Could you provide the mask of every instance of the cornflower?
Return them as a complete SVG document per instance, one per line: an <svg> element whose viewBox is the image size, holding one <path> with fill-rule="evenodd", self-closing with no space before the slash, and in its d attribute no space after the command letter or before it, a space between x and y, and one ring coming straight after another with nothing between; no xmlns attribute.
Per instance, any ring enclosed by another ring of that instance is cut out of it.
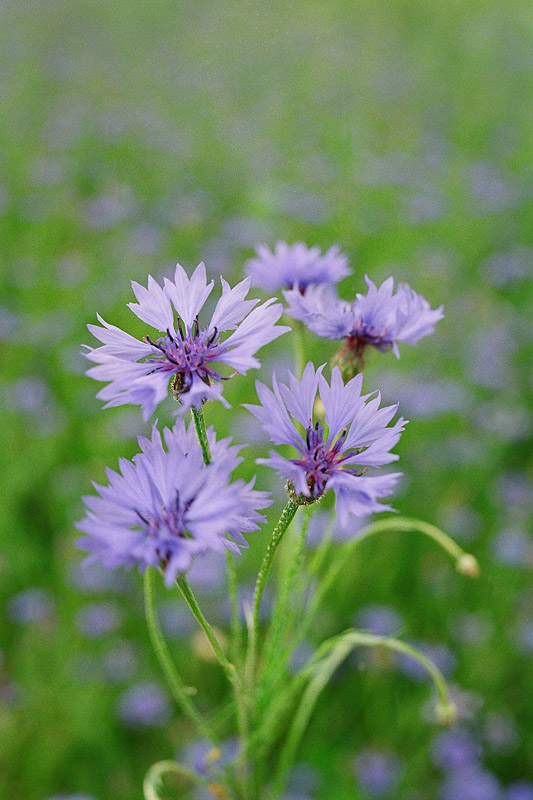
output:
<svg viewBox="0 0 533 800"><path fill-rule="evenodd" d="M274 374L273 381L273 392L260 382L256 382L257 392L261 405L245 405L259 420L275 445L288 445L296 451L295 457L285 457L272 450L269 458L257 460L275 469L289 481L289 494L294 495L299 503L314 502L331 490L335 493L337 514L341 525L345 527L351 515L359 516L378 511L391 510L390 506L379 504L378 499L390 494L400 474L366 475L368 467L378 467L399 459L389 451L398 441L406 423L402 417L391 427L387 427L397 410L397 404L379 409L380 394L361 396L362 375L358 375L344 385L339 368L334 366L330 386L322 375L323 366L316 370L310 361L299 381L289 371L289 385L279 384ZM313 413L318 387L325 417L313 420Z"/></svg>
<svg viewBox="0 0 533 800"><path fill-rule="evenodd" d="M164 428L163 438L154 424L151 439L138 437L141 452L131 460L119 459L120 472L107 470L109 485L93 484L99 496L85 496L86 516L76 527L87 535L78 541L78 547L90 553L89 562L100 562L105 568L138 565L142 572L150 565L163 567L166 586L171 586L178 576L187 571L194 556L210 550L220 553L228 549L238 553L241 547L248 547L242 532L256 531L265 518L256 511L270 505L269 493L253 489L255 478L248 483L241 480L231 482L231 472L240 463L239 446L231 445L231 439L217 441L212 428L208 432L214 462L206 466L191 423L188 430L180 417L172 429Z"/></svg>
<svg viewBox="0 0 533 800"><path fill-rule="evenodd" d="M287 313L295 319L302 321L313 332L326 338L346 340L335 360L350 377L359 363L363 362L365 348L372 346L381 351L391 350L399 358L398 342L414 345L422 338L433 333L436 322L443 318L443 307L432 310L428 302L407 285L401 284L394 293L394 281L391 276L378 287L367 276L368 294L357 294L355 301L350 303L339 298L331 286L309 287L304 296L295 289L283 292L288 304Z"/></svg>
<svg viewBox="0 0 533 800"><path fill-rule="evenodd" d="M199 315L214 286L213 280L207 285L205 266L201 263L189 279L184 269L177 264L174 281L166 279L163 288L149 275L147 289L132 280L132 287L138 302L127 304L137 317L160 332L153 340L149 335L140 341L97 315L102 326L88 325L89 330L104 346L87 349L86 357L97 364L86 373L97 380L110 382L96 395L106 402L105 408L127 404L141 405L145 421L150 417L159 403L167 396L170 382L172 391L181 403L181 409L198 408L208 399L217 399L230 406L222 396L222 382L232 376L223 375L215 365L222 364L241 374L261 365L254 353L259 349L291 329L285 326L276 326L284 308L272 298L255 308L259 300L245 300L251 282L249 277L232 288L222 277L222 294L207 325L202 328ZM230 335L223 339L221 334L231 330Z"/></svg>
<svg viewBox="0 0 533 800"><path fill-rule="evenodd" d="M273 252L263 244L256 248L257 257L249 260L245 267L254 285L272 293L281 288L292 288L304 294L310 285L336 283L351 273L347 265L347 257L339 251L337 246L332 247L322 255L318 246L308 248L302 241L291 245L281 241L276 244Z"/></svg>

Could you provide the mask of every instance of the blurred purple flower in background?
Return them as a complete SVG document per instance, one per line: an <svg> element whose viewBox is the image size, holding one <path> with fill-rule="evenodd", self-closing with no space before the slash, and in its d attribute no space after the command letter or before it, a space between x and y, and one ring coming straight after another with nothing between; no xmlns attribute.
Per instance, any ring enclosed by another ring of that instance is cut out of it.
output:
<svg viewBox="0 0 533 800"><path fill-rule="evenodd" d="M402 618L398 612L391 607L377 604L373 604L360 609L357 613L355 619L355 626L361 630L368 631L376 635L385 636L397 636L404 624Z"/></svg>
<svg viewBox="0 0 533 800"><path fill-rule="evenodd" d="M333 286L311 286L303 296L298 290L285 291L284 295L288 303L288 312L292 317L305 323L310 330L320 336L332 339L346 339L345 346L346 350L360 355L367 346L372 346L382 351L392 350L399 357L398 342L414 345L422 338L433 333L436 322L443 318L442 306L435 310L431 309L428 302L406 285L400 285L394 294L394 281L391 276L378 288L367 276L368 294L356 294L356 300L352 303L339 299Z"/></svg>
<svg viewBox="0 0 533 800"><path fill-rule="evenodd" d="M119 642L110 649L104 656L102 662L102 669L105 676L110 683L121 683L129 680L133 677L138 665L138 660L134 646L128 642Z"/></svg>
<svg viewBox="0 0 533 800"><path fill-rule="evenodd" d="M515 721L508 713L489 712L486 716L483 729L484 739L488 747L495 753L501 755L508 754L518 747L519 739Z"/></svg>
<svg viewBox="0 0 533 800"><path fill-rule="evenodd" d="M54 795L46 799L48 800L95 800L94 796L83 793L77 793L73 794L64 794Z"/></svg>
<svg viewBox="0 0 533 800"><path fill-rule="evenodd" d="M134 686L128 689L120 695L117 706L117 713L120 720L128 727L135 728L164 726L170 720L171 712L169 701L165 692L158 683L146 682Z"/></svg>
<svg viewBox="0 0 533 800"><path fill-rule="evenodd" d="M81 633L87 637L97 639L105 636L116 631L120 625L122 620L122 615L119 608L115 604L108 602L89 604L79 611L77 617L77 626Z"/></svg>
<svg viewBox="0 0 533 800"><path fill-rule="evenodd" d="M533 565L533 540L527 534L520 530L515 528L506 528L498 533L492 543L492 547L494 558L501 563L509 566L526 568Z"/></svg>
<svg viewBox="0 0 533 800"><path fill-rule="evenodd" d="M521 781L512 784L508 787L505 793L505 800L533 800L533 783Z"/></svg>
<svg viewBox="0 0 533 800"><path fill-rule="evenodd" d="M448 775L442 787L440 795L440 800L501 800L500 788L497 780L490 772L475 764L465 764Z"/></svg>
<svg viewBox="0 0 533 800"><path fill-rule="evenodd" d="M358 375L344 385L338 366L332 370L331 387L310 361L299 382L289 371L289 386L279 384L273 376L274 393L258 380L256 386L261 405L245 405L259 420L276 445L290 445L298 451L298 458L286 458L271 450L269 458L256 460L275 469L292 484L296 493L316 500L331 489L336 493L336 512L343 527L348 523L350 515L360 516L375 511L390 510L390 506L381 505L377 500L391 493L400 473L377 476L364 476L368 467L378 467L398 459L390 450L398 442L406 422L401 418L391 428L387 427L397 409L396 405L379 409L380 399L379 393L369 401L370 395L361 396L362 375ZM320 418L313 424L313 409L319 385L321 399L325 412L325 426ZM297 422L305 429L305 438L301 435Z"/></svg>
<svg viewBox="0 0 533 800"><path fill-rule="evenodd" d="M148 566L164 566L166 586L171 586L177 577L188 569L194 556L210 549L220 554L227 548L237 552L248 544L241 533L256 530L264 519L256 510L270 505L267 493L253 490L254 479L247 484L241 480L230 483L231 472L241 460L237 455L241 447L231 445L229 438L217 442L212 431L208 431L214 462L206 466L191 423L188 430L180 418L172 430L165 428L163 432L165 447L160 433L154 424L151 439L139 437L141 451L131 462L125 459L119 461L120 473L108 469L109 486L94 485L100 495L83 498L88 509L86 516L76 527L88 536L78 540L78 546L91 554L88 560L100 562L107 568L138 565L142 571Z"/></svg>
<svg viewBox="0 0 533 800"><path fill-rule="evenodd" d="M356 757L354 763L355 774L361 790L373 798L385 798L396 786L400 777L401 763L398 757L393 752L368 748L360 752Z"/></svg>
<svg viewBox="0 0 533 800"><path fill-rule="evenodd" d="M477 763L482 753L482 748L471 733L467 729L457 727L452 729L443 731L438 734L433 741L432 746L432 759L436 766L445 772L448 772L463 766Z"/></svg>
<svg viewBox="0 0 533 800"><path fill-rule="evenodd" d="M43 590L39 588L32 588L18 593L12 596L7 603L7 614L9 619L16 624L24 625L43 621L50 618L54 612L54 606L51 597Z"/></svg>
<svg viewBox="0 0 533 800"><path fill-rule="evenodd" d="M207 399L218 399L228 405L222 396L222 381L232 376L223 376L213 365L218 362L242 374L261 365L255 355L257 350L291 329L285 326L275 326L283 311L282 305L271 299L257 307L258 300L245 300L251 281L246 279L233 288L222 278L222 293L207 327L200 327L198 316L212 290L214 282L207 284L205 266L200 264L189 279L184 269L177 264L174 282L165 278L164 289L149 275L148 289L133 281L132 286L138 302L127 304L137 317L162 333L154 341L147 335L142 342L97 316L103 327L88 325L89 331L104 344L97 348L87 347L86 358L97 363L86 373L97 380L109 382L96 396L106 401L105 408L128 404L141 405L145 421L149 418L157 406L168 394L169 383L172 379L172 390L181 401L181 411L191 407L199 408ZM222 341L220 333L233 331Z"/></svg>
<svg viewBox="0 0 533 800"><path fill-rule="evenodd" d="M250 259L244 266L254 285L270 292L276 292L279 288L293 289L301 293L305 292L310 285L336 283L351 273L347 257L340 252L338 247L333 246L322 255L318 245L310 248L301 242L289 245L284 242L277 242L273 252L263 244L256 247L257 257Z"/></svg>

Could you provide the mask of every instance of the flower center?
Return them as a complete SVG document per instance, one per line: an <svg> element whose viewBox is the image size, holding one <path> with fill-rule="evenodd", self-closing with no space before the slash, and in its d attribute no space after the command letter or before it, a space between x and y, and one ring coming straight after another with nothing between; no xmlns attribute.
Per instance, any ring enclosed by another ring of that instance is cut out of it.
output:
<svg viewBox="0 0 533 800"><path fill-rule="evenodd" d="M355 320L353 328L350 334L347 338L347 343L351 349L360 351L368 344L373 346L382 351L389 350L393 345L393 339L390 333L386 327L382 328L365 322L360 318Z"/></svg>
<svg viewBox="0 0 533 800"><path fill-rule="evenodd" d="M328 479L338 470L347 456L341 452L347 434L345 430L330 448L324 440L324 427L319 419L314 426L309 426L306 431L306 441L307 451L302 459L292 459L294 463L304 468L308 486L311 494L316 499L326 492Z"/></svg>
<svg viewBox="0 0 533 800"><path fill-rule="evenodd" d="M176 394L180 395L190 390L195 375L208 385L213 381L219 381L224 378L209 365L211 361L216 360L220 343L218 331L216 328L211 332L201 329L197 318L191 329L185 333L180 319L178 322L178 334L174 336L167 330L166 335L158 337L154 343L148 336L145 340L160 351L161 355L150 356L150 360L154 365L154 371L165 372L176 376L172 387Z"/></svg>
<svg viewBox="0 0 533 800"><path fill-rule="evenodd" d="M171 504L162 506L160 512L142 513L138 509L134 509L140 521L140 526L150 538L159 538L163 540L169 537L190 538L190 534L186 532L185 516L195 498L190 498L186 503L182 503L180 499L180 493L176 490L174 501Z"/></svg>

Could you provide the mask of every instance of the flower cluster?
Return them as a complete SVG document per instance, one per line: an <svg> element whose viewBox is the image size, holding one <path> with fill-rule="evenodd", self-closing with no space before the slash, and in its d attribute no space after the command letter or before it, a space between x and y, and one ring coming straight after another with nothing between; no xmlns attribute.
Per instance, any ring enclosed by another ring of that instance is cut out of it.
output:
<svg viewBox="0 0 533 800"><path fill-rule="evenodd" d="M86 357L97 364L86 373L97 380L109 382L97 395L108 407L130 404L141 405L145 420L151 416L157 406L167 395L171 378L173 391L180 401L182 410L192 407L199 408L207 399L217 399L228 405L222 396L222 381L232 376L223 376L216 365L221 364L242 374L261 365L255 355L258 349L274 340L291 328L276 325L283 311L282 305L271 299L257 307L258 300L245 300L250 284L249 277L232 288L222 279L222 294L206 327L201 327L198 316L213 288L213 282L207 284L205 266L201 263L189 279L183 268L177 264L174 281L166 279L163 288L150 275L147 288L131 282L138 303L128 303L137 317L160 332L154 340L147 335L142 342L97 316L103 327L88 325L89 330L104 345L97 348L87 348ZM224 340L220 334L232 331Z"/></svg>
<svg viewBox="0 0 533 800"><path fill-rule="evenodd" d="M323 254L317 246L309 248L301 242L290 245L278 241L273 252L262 244L256 248L257 257L249 260L245 269L255 285L269 292L274 292L281 288L293 288L303 294L311 285L330 284L338 282L350 274L347 257L340 252L337 246L332 247Z"/></svg>
<svg viewBox="0 0 533 800"><path fill-rule="evenodd" d="M323 366L317 370L310 361L304 371L302 379L298 380L289 371L289 385L279 384L274 375L272 392L258 380L256 387L261 405L245 405L257 417L275 445L289 445L297 451L297 457L287 458L272 450L268 459L259 459L257 463L268 464L290 481L297 495L316 500L331 489L336 494L336 509L341 526L346 526L351 515L360 516L371 512L389 510L389 506L379 504L378 499L390 494L400 474L395 473L378 476L365 474L369 467L378 467L396 460L398 456L390 452L399 439L406 423L401 417L392 427L387 427L397 410L397 405L380 408L380 396L361 395L362 375L358 375L344 385L339 367L334 367L330 386L322 375ZM312 418L318 388L326 419Z"/></svg>
<svg viewBox="0 0 533 800"><path fill-rule="evenodd" d="M108 486L95 485L98 495L83 498L88 510L85 517L76 527L88 536L78 540L80 548L89 552L91 561L98 561L108 568L137 565L143 570L150 565L163 567L166 585L170 586L179 575L187 571L194 556L210 550L220 552L229 549L239 553L239 548L248 546L242 533L256 530L265 519L256 511L270 505L269 494L253 489L254 480L247 484L241 480L231 482L231 473L240 462L239 446L231 445L231 439L217 441L211 429L208 434L214 462L206 466L191 424L188 429L180 418L172 429L165 428L162 437L154 424L151 439L139 437L140 452L131 461L120 459L120 472L107 470Z"/></svg>
<svg viewBox="0 0 533 800"><path fill-rule="evenodd" d="M320 336L332 339L345 339L346 355L351 353L360 358L365 348L370 345L382 351L392 350L399 357L398 342L414 345L422 338L433 333L435 324L443 317L443 307L432 310L426 300L406 285L400 285L395 292L393 277L388 278L378 287L367 277L368 294L358 294L352 303L340 299L331 286L311 286L304 295L294 289L283 292L288 304L288 312L293 318L304 322L310 330Z"/></svg>

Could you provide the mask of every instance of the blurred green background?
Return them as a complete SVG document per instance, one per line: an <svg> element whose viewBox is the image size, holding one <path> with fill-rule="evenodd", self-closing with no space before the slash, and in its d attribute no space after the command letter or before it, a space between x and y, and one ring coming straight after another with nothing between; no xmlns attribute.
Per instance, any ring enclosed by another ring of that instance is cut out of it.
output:
<svg viewBox="0 0 533 800"><path fill-rule="evenodd" d="M394 504L400 511L441 525L481 560L482 576L476 583L459 577L442 554L416 536L392 535L366 543L330 598L317 636L338 632L358 618L388 619L405 638L427 646L449 676L460 708L459 738L475 744L468 775L459 784L439 753L445 745L428 713L429 687L400 665L366 654L351 660L322 698L299 757L316 775L306 797L408 800L527 800L533 791L532 677L533 627L531 512L533 465L531 458L532 252L532 19L530 2L402 0L168 2L2 0L0 4L0 187L1 353L0 726L0 797L6 800L39 800L78 793L96 800L140 799L142 775L153 761L173 757L191 738L189 727L169 703L159 670L147 644L138 576L82 571L73 523L82 515L81 497L121 455L134 455L136 434L147 431L137 407L102 411L79 348L96 313L134 333L140 331L127 307L130 281L169 275L177 259L189 269L203 258L210 273L236 280L256 243L302 240L325 248L337 243L349 256L355 273L340 288L346 299L363 290L365 272L378 281L392 274L446 309L435 336L394 356L374 354L364 381L368 390L380 387L411 421L399 447L405 478ZM177 597L161 593L162 612L176 658L209 707L220 701L225 686L216 666L191 653L195 637ZM238 404L253 397L254 374L226 386L235 411L208 407L207 420L260 454L260 434ZM259 533L238 568L246 584L265 546L267 533ZM276 362L290 363L288 336L263 352L264 380ZM214 564L212 578L199 577L215 611L225 592ZM332 356L334 344L307 337L307 355L318 364ZM379 764L391 779L383 791L363 764ZM173 419L170 401L158 411L161 422ZM275 477L264 472L258 484L275 488Z"/></svg>

